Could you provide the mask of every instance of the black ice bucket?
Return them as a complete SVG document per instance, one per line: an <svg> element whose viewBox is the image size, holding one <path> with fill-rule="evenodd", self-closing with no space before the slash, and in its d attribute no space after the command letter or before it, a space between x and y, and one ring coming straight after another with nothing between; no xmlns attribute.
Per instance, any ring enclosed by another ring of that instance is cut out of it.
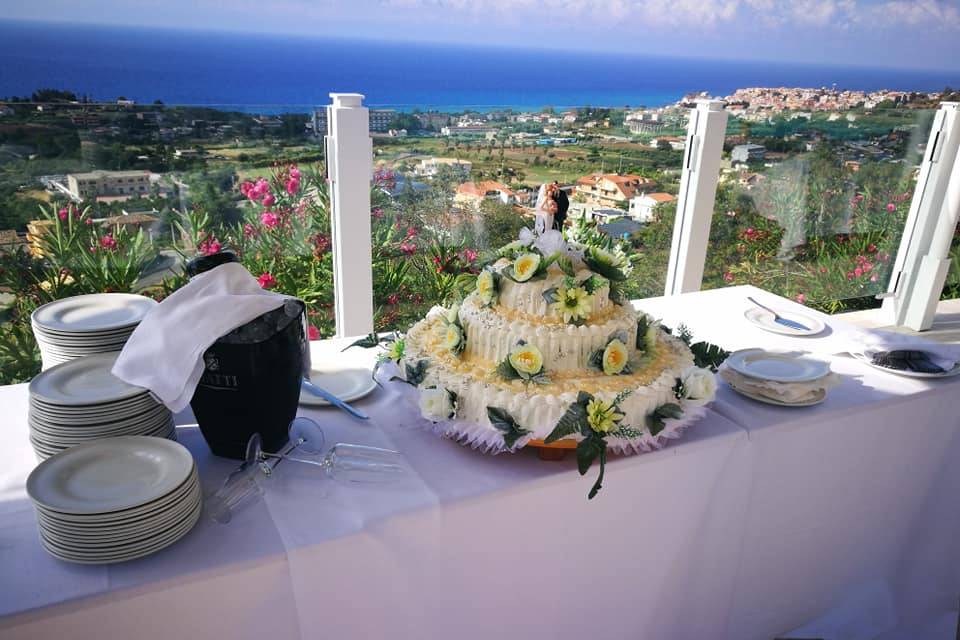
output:
<svg viewBox="0 0 960 640"><path fill-rule="evenodd" d="M224 335L206 350L203 356L205 368L191 401L191 406L201 431L211 450L217 456L238 459L244 459L249 438L255 433L260 433L264 451L275 452L285 445L288 439L287 429L297 412L308 338L305 332L305 303L296 299L289 299L279 308L266 313Z"/></svg>

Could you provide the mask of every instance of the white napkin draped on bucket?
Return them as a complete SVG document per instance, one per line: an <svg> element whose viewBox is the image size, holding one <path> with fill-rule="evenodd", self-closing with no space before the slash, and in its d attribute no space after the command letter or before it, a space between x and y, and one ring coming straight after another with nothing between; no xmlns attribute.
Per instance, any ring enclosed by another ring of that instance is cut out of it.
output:
<svg viewBox="0 0 960 640"><path fill-rule="evenodd" d="M183 409L189 404L204 369L203 354L217 339L236 328L284 304L288 297L262 289L256 279L239 263L227 263L198 275L147 313L125 345L112 370L115 376L131 384L147 388L174 413Z"/></svg>

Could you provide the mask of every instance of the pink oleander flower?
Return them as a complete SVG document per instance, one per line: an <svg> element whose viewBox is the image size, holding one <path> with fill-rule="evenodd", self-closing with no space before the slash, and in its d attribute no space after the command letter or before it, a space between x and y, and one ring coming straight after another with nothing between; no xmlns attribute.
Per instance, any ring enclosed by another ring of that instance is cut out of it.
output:
<svg viewBox="0 0 960 640"><path fill-rule="evenodd" d="M221 251L222 247L221 243L216 238L211 236L211 237L204 240L198 246L199 252L206 256L212 255Z"/></svg>
<svg viewBox="0 0 960 640"><path fill-rule="evenodd" d="M877 274L873 274L870 278L870 282L874 282L874 283L878 281L878 277Z"/></svg>
<svg viewBox="0 0 960 640"><path fill-rule="evenodd" d="M734 275L730 272L728 271L723 274L723 277L724 281L729 282L733 282L734 280Z"/></svg>
<svg viewBox="0 0 960 640"><path fill-rule="evenodd" d="M261 276L258 277L258 282L262 289L270 289L276 286L277 282L274 276L268 272L264 272Z"/></svg>
<svg viewBox="0 0 960 640"><path fill-rule="evenodd" d="M400 296L396 293L393 293L387 296L387 303L390 305L394 305L398 304L400 300Z"/></svg>
<svg viewBox="0 0 960 640"><path fill-rule="evenodd" d="M279 215L273 212L268 212L263 213L260 218L262 224L269 229L274 229L279 225L281 220Z"/></svg>
<svg viewBox="0 0 960 640"><path fill-rule="evenodd" d="M878 249L877 249L876 245L871 243L867 248L868 253L876 253Z"/></svg>
<svg viewBox="0 0 960 640"><path fill-rule="evenodd" d="M399 246L401 252L408 256L414 255L416 251L416 245L412 243L402 242Z"/></svg>
<svg viewBox="0 0 960 640"><path fill-rule="evenodd" d="M371 212L372 217L376 219L383 219L384 215L385 215L383 209L379 207L374 207Z"/></svg>
<svg viewBox="0 0 960 640"><path fill-rule="evenodd" d="M468 263L472 263L476 260L478 256L478 252L472 249L466 248L464 251L464 258Z"/></svg>
<svg viewBox="0 0 960 640"><path fill-rule="evenodd" d="M117 241L112 235L108 233L100 238L100 247L111 251L117 249Z"/></svg>
<svg viewBox="0 0 960 640"><path fill-rule="evenodd" d="M295 195L299 190L300 185L299 180L291 177L286 183L286 190L289 195Z"/></svg>
<svg viewBox="0 0 960 640"><path fill-rule="evenodd" d="M66 207L59 209L58 216L60 220L65 220L67 219L69 214L68 209Z"/></svg>
<svg viewBox="0 0 960 640"><path fill-rule="evenodd" d="M896 205L893 203L888 203L886 206L887 211L893 213L896 209Z"/></svg>
<svg viewBox="0 0 960 640"><path fill-rule="evenodd" d="M806 298L805 294L801 293L796 296L796 301L801 304L805 304L806 300Z"/></svg>
<svg viewBox="0 0 960 640"><path fill-rule="evenodd" d="M261 202L263 206L268 208L274 206L276 203L276 199L273 195L268 193L262 198Z"/></svg>
<svg viewBox="0 0 960 640"><path fill-rule="evenodd" d="M289 175L291 179L299 180L301 176L301 173L299 169L296 165L290 166Z"/></svg>
<svg viewBox="0 0 960 640"><path fill-rule="evenodd" d="M248 238L253 237L256 233L256 229L251 223L246 223L243 227L243 232L244 236Z"/></svg>
<svg viewBox="0 0 960 640"><path fill-rule="evenodd" d="M308 340L313 341L321 339L321 335L319 329L312 325L308 325Z"/></svg>
<svg viewBox="0 0 960 640"><path fill-rule="evenodd" d="M858 266L853 271L854 275L857 277L861 277L863 274L863 270L862 268Z"/></svg>
<svg viewBox="0 0 960 640"><path fill-rule="evenodd" d="M91 218L88 218L83 222L87 225L91 225L93 224L93 220Z"/></svg>
<svg viewBox="0 0 960 640"><path fill-rule="evenodd" d="M408 239L412 239L417 237L418 232L416 228L412 226L408 226L407 230L406 235Z"/></svg>

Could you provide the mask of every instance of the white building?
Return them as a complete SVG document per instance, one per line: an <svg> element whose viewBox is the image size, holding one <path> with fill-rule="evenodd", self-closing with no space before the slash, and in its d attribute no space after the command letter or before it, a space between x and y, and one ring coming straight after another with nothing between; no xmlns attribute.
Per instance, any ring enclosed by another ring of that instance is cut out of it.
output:
<svg viewBox="0 0 960 640"><path fill-rule="evenodd" d="M436 175L442 166L448 167L459 173L464 178L468 177L472 169L472 162L453 158L444 158L432 157L421 160L414 170L417 175L425 177L432 177Z"/></svg>
<svg viewBox="0 0 960 640"><path fill-rule="evenodd" d="M676 200L675 196L667 193L659 192L652 193L643 193L632 198L629 202L628 215L636 221L647 223L655 219L657 209L662 205Z"/></svg>
<svg viewBox="0 0 960 640"><path fill-rule="evenodd" d="M731 161L735 163L746 163L750 162L761 161L765 159L766 150L764 146L755 144L744 144L735 146L731 152Z"/></svg>

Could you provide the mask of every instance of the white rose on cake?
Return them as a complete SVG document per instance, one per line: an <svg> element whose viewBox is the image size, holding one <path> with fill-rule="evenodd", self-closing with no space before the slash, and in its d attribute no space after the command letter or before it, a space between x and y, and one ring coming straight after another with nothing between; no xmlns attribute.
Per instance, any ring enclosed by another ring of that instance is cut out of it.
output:
<svg viewBox="0 0 960 640"><path fill-rule="evenodd" d="M440 388L427 388L420 391L419 406L420 410L423 417L431 421L435 422L452 418L455 412L453 397L446 389Z"/></svg>
<svg viewBox="0 0 960 640"><path fill-rule="evenodd" d="M713 399L717 389L716 375L708 369L691 366L686 369L681 375L681 379L683 387L683 398L696 404L705 404Z"/></svg>

